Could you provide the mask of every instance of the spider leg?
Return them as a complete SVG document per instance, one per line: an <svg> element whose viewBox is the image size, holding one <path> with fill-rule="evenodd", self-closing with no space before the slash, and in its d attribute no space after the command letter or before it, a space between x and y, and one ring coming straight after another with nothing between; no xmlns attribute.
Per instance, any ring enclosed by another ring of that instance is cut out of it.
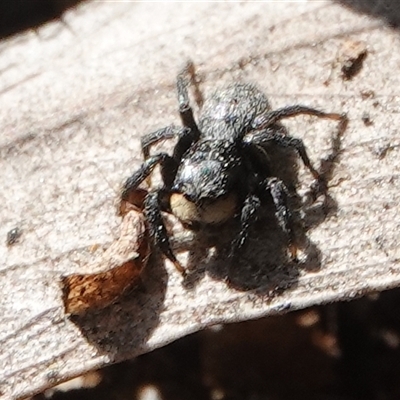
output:
<svg viewBox="0 0 400 400"><path fill-rule="evenodd" d="M275 213L279 226L288 238L289 250L292 258L296 259L297 250L295 244L295 238L293 230L293 224L292 215L287 203L288 193L285 185L281 180L271 177L265 179L260 183L259 187L262 197L266 194L270 194L274 203L276 211ZM251 224L256 220L258 211L261 205L260 197L258 195L249 193L245 199L243 205L240 218L241 227L238 235L232 243L229 257L232 258L236 257L246 242Z"/></svg>
<svg viewBox="0 0 400 400"><path fill-rule="evenodd" d="M179 111L183 126L189 128L194 136L194 140L197 141L199 137L200 133L196 123L193 115L193 111L190 105L189 97L187 88L189 83L194 84L196 89L196 96L198 100L198 103L202 103L202 98L201 93L198 88L195 78L195 70L193 62L189 61L183 70L178 74L177 79L177 89L178 95Z"/></svg>
<svg viewBox="0 0 400 400"><path fill-rule="evenodd" d="M130 194L149 176L158 164L161 168L161 173L164 183L164 188L149 192L144 200L144 213L148 222L150 235L166 257L170 260L181 274L185 273L184 269L177 260L171 249L166 229L161 214L161 200L166 193L168 193L168 189L172 183L177 167L177 163L172 157L165 153L162 153L149 157L133 175L127 179L123 187L121 196L121 200L129 201Z"/></svg>
<svg viewBox="0 0 400 400"><path fill-rule="evenodd" d="M248 236L250 225L255 221L257 216L257 212L260 207L261 203L259 198L254 194L248 194L243 203L241 211L240 220L241 226L240 231L237 237L232 241L230 252L228 257L232 259L237 257L239 252L242 248L245 243Z"/></svg>
<svg viewBox="0 0 400 400"><path fill-rule="evenodd" d="M164 171L163 176L167 176L167 171L176 168L176 162L168 154L164 153L160 153L151 157L144 161L140 168L132 175L126 180L122 190L121 196L121 200L129 201L129 196L131 192L138 188L138 187L152 172L159 163Z"/></svg>
<svg viewBox="0 0 400 400"><path fill-rule="evenodd" d="M144 203L144 212L149 228L149 232L154 241L156 246L159 247L162 252L174 265L177 270L183 275L185 275L185 269L177 260L171 248L167 232L161 213L161 199L165 193L165 189L158 189L160 190L151 191L146 197Z"/></svg>
<svg viewBox="0 0 400 400"><path fill-rule="evenodd" d="M145 160L150 157L150 148L154 145L158 143L163 140L173 139L175 137L180 137L188 133L188 128L179 127L172 125L157 130L153 132L146 134L142 136L141 143L142 153Z"/></svg>
<svg viewBox="0 0 400 400"><path fill-rule="evenodd" d="M309 115L329 119L342 121L347 119L346 114L332 113L328 113L312 108L304 106L298 105L293 106L289 106L281 108L277 110L267 112L255 118L252 124L252 128L256 130L263 129L268 127L282 119L296 116L301 115Z"/></svg>
<svg viewBox="0 0 400 400"><path fill-rule="evenodd" d="M292 214L288 206L287 197L288 199L288 192L286 187L284 183L280 180L271 176L270 178L267 178L262 182L261 187L264 191L269 191L275 206L276 212L275 214L279 225L288 238L288 245L291 256L293 259L297 259L297 249L295 245L295 237L293 229L293 223Z"/></svg>
<svg viewBox="0 0 400 400"><path fill-rule="evenodd" d="M272 142L282 147L291 148L295 149L299 155L302 160L304 164L310 171L313 176L316 180L321 180L321 177L317 170L312 165L307 153L305 145L301 139L286 135L286 130L284 127L274 126L274 128L268 128L261 131L255 133L249 137L245 137L244 140L245 142L250 143L257 146L264 146Z"/></svg>
<svg viewBox="0 0 400 400"><path fill-rule="evenodd" d="M172 167L167 171L169 175L164 177L171 185L176 173L176 170L180 162L183 155L191 145L194 139L192 131L188 128L184 127L168 126L169 127L162 128L156 131L143 136L141 141L142 153L146 161L150 156L150 147L163 140L171 139L178 136L178 140L174 148L173 155L172 157L175 161L175 168ZM149 187L151 185L151 180L149 175L146 181Z"/></svg>

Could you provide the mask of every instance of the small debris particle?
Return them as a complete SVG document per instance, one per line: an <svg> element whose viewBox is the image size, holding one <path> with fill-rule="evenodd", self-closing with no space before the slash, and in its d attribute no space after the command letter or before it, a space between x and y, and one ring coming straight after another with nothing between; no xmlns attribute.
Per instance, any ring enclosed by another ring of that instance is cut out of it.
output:
<svg viewBox="0 0 400 400"><path fill-rule="evenodd" d="M367 112L365 112L363 113L361 118L365 126L369 126L373 125L373 122L371 118L369 113Z"/></svg>
<svg viewBox="0 0 400 400"><path fill-rule="evenodd" d="M375 107L378 107L380 105L379 101L375 101L372 103L373 107L377 108Z"/></svg>
<svg viewBox="0 0 400 400"><path fill-rule="evenodd" d="M22 235L22 231L20 228L16 227L12 229L7 233L7 237L6 242L7 246L11 246L18 242L18 241Z"/></svg>
<svg viewBox="0 0 400 400"><path fill-rule="evenodd" d="M137 394L136 398L139 400L162 400L163 398L160 392L156 386L152 385L147 385L145 386L140 388L139 392Z"/></svg>
<svg viewBox="0 0 400 400"><path fill-rule="evenodd" d="M363 100L370 99L374 98L376 94L375 93L373 90L364 90L360 92L361 96L361 97Z"/></svg>
<svg viewBox="0 0 400 400"><path fill-rule="evenodd" d="M359 73L361 69L368 52L366 43L362 41L354 41L350 40L346 41L340 51L340 55L339 57L341 66L342 78L345 80L350 80Z"/></svg>
<svg viewBox="0 0 400 400"><path fill-rule="evenodd" d="M311 310L306 310L306 311L299 314L297 318L297 323L301 326L305 328L311 327L312 326L316 324L320 321L320 316L318 312L316 310L310 309Z"/></svg>
<svg viewBox="0 0 400 400"><path fill-rule="evenodd" d="M382 141L378 141L374 146L372 149L372 153L380 160L384 159L388 152L390 150L394 147L392 145L390 142Z"/></svg>

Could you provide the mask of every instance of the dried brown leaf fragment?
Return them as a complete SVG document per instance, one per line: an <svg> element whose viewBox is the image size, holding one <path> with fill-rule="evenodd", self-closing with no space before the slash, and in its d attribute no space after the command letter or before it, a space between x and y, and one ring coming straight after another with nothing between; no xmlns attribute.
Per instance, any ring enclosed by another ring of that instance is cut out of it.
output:
<svg viewBox="0 0 400 400"><path fill-rule="evenodd" d="M120 237L105 251L100 260L96 261L95 269L101 268L102 272L85 274L73 274L62 278L64 304L66 313L75 314L81 314L91 310L100 309L112 304L125 292L136 286L140 281L140 275L147 262L149 254L149 240L143 214L132 206L130 208L123 217Z"/></svg>

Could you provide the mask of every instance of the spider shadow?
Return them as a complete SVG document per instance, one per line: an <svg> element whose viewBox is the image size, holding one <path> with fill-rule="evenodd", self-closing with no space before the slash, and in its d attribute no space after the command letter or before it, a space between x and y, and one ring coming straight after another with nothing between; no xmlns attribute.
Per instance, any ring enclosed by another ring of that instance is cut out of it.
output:
<svg viewBox="0 0 400 400"><path fill-rule="evenodd" d="M326 214L326 203L323 210L313 208L313 215L319 216L310 223L305 223L299 214L302 207L300 198L296 193L295 188L297 184L297 154L292 150L275 147L269 152L271 164L271 175L280 178L286 185L290 194L290 207L293 212L295 224L294 228L296 236L297 244L303 253L302 262L295 262L288 257L288 250L287 239L280 228L275 217L275 212L272 199L263 206L257 222L252 226L247 243L239 259L229 260L228 255L230 248L230 244L239 230L239 222L235 220L231 221L220 227L211 229L206 229L195 233L195 239L189 243L181 244L175 251L188 251L187 274L182 284L189 290L193 289L203 277L207 273L215 279L226 281L230 287L240 290L255 290L261 293L275 293L296 285L300 269L319 270L321 266L321 254L316 245L307 237L304 225L314 225L321 222ZM331 200L329 206L335 208Z"/></svg>
<svg viewBox="0 0 400 400"><path fill-rule="evenodd" d="M318 198L319 192L317 187L312 185L302 200L295 190L298 185L298 155L294 150L272 145L269 151L271 176L276 176L284 182L290 194L289 205L294 217L294 229L297 247L302 253L300 261L292 260L288 255L287 239L276 221L272 200L263 207L258 220L252 228L247 243L239 259L229 260L228 255L231 243L240 228L237 220L231 221L218 229L203 230L196 233L196 239L180 248L189 252L187 268L189 273L184 280L184 286L189 290L195 287L206 273L216 279L225 280L229 286L239 290L254 290L260 294L278 293L283 290L296 286L300 270L317 271L321 268L321 251L307 235L308 230L319 225L336 212L338 208L336 200L327 191ZM328 187L341 153L342 136L347 126L347 120L343 120L332 134L330 152L320 160L319 173Z"/></svg>
<svg viewBox="0 0 400 400"><path fill-rule="evenodd" d="M218 236L204 232L199 233L196 238L196 242L201 244L190 250L188 260L188 274L185 278L183 283L186 289L193 289L206 273L214 279L225 281L229 287L244 291L253 290L262 293L275 293L281 289L290 287L296 284L299 273L297 263L290 261L287 255L287 246L284 235L279 229L278 225L274 218L273 211L267 210L257 223L252 227L246 247L239 258L232 260L228 259L230 244L239 228L238 221L232 221L219 229Z"/></svg>
<svg viewBox="0 0 400 400"><path fill-rule="evenodd" d="M78 327L87 340L103 353L108 355L116 362L137 356L146 351L146 343L153 330L159 325L159 316L163 307L168 277L161 258L151 256L149 261L141 276L141 282L129 292L122 295L118 301L98 311L88 312L84 315L70 316L71 321Z"/></svg>
<svg viewBox="0 0 400 400"><path fill-rule="evenodd" d="M336 201L329 192L329 182L331 182L334 175L335 168L340 159L342 151L342 138L348 124L348 120L346 118L340 122L335 134L331 136L330 152L324 157L320 159L320 164L318 171L324 182L326 182L328 189L324 195L319 199L317 199L317 192L315 187L311 186L305 196L303 207L303 211L304 215L303 219L304 223L304 228L307 232L310 229L319 225L328 218L336 213L338 209L338 205Z"/></svg>

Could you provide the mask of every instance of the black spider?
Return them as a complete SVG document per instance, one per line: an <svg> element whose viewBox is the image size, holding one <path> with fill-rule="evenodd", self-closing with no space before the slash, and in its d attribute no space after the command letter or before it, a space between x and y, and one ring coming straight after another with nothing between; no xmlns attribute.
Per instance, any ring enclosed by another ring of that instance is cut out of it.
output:
<svg viewBox="0 0 400 400"><path fill-rule="evenodd" d="M148 222L150 234L165 256L170 259L181 273L185 272L184 268L180 265L171 249L166 229L162 219L161 210L171 212L189 227L222 223L237 215L240 217L241 227L239 233L232 243L230 256L237 255L244 244L248 235L249 227L257 217L257 212L262 202L267 196L271 196L276 208L276 214L279 224L288 237L289 247L295 257L294 238L291 213L287 203L287 191L283 182L277 178L268 175L268 152L267 145L273 142L280 146L294 148L319 184L323 186L322 178L311 164L302 140L288 136L284 128L277 122L282 119L303 114L343 121L346 117L342 114L328 113L300 105L290 106L272 111L265 95L253 84L235 83L215 92L203 105L198 125L195 121L189 101L187 87L189 82L195 83L194 65L190 62L177 78L177 86L180 116L184 127L169 126L146 135L142 139L142 150L145 160L141 167L125 183L121 197L125 201L152 172L156 165L160 164L163 183L163 187L149 192L144 201L144 212ZM166 152L150 156L150 147L163 139L178 138L171 157Z"/></svg>

